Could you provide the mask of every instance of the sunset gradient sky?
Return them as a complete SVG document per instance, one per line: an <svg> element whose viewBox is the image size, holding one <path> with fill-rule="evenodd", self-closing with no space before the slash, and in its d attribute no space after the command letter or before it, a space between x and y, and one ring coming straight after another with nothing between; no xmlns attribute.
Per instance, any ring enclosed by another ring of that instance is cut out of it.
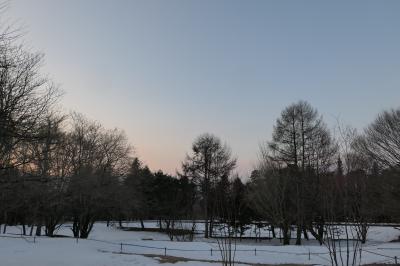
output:
<svg viewBox="0 0 400 266"><path fill-rule="evenodd" d="M256 163L259 144L270 138L274 122L285 106L300 99L307 100L321 112L330 127L334 126L337 118L360 129L367 125L381 109L400 106L400 1L229 1L215 0L205 1L167 0L120 1L80 0L11 0L6 14L9 22L23 27L25 43L34 50L45 53L46 65L42 68L66 92L61 102L65 111L77 111L103 123L107 127L117 127L125 130L139 157L154 170L161 169L172 174L178 169L194 138L204 132L213 133L229 144L238 159L238 172L247 177L252 167Z"/></svg>

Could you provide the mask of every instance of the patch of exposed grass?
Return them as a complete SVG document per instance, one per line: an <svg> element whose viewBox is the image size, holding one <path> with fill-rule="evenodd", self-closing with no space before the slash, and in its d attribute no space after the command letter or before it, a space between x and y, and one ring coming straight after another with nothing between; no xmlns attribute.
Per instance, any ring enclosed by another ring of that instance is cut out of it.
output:
<svg viewBox="0 0 400 266"><path fill-rule="evenodd" d="M166 263L174 264L180 262L191 262L189 261L197 262L212 263L221 264L221 261L217 260L213 260L199 259L181 257L175 256L171 256L167 255L167 256L156 254L147 254L133 253L121 252L123 253L115 252L110 252L115 254L132 255L139 255L155 259L156 260L161 264ZM254 263L250 263L246 262L236 261L235 264L240 265L261 266L305 266L308 264L274 264ZM100 250L98 251L107 253L109 251ZM311 265L313 264L309 264L307 265Z"/></svg>

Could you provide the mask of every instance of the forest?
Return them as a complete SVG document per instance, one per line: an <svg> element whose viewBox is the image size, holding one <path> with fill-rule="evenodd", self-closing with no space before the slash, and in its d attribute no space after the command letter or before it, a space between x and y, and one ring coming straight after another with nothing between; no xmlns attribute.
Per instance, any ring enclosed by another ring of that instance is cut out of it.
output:
<svg viewBox="0 0 400 266"><path fill-rule="evenodd" d="M200 134L193 143L174 176L159 171L153 172L143 164L122 129L109 129L77 112L65 114L58 105L63 92L42 73L43 54L32 52L19 42L18 33L5 28L0 35L0 223L3 234L10 225L22 225L24 235L44 235L52 237L63 223L72 223L73 236L87 239L96 221L117 222L138 220L145 230L145 220L158 220L160 229L168 233L173 241L181 228L182 221L193 221L193 234L198 221L204 223L204 238L221 236L220 224L229 226L228 236L242 237L246 228L252 225L277 227L282 233L282 244L300 244L311 235L322 244L327 234L331 239L336 237L330 226L336 224L355 226L359 240L365 243L368 227L373 223L400 223L400 108L383 111L360 132L350 126L339 123L330 129L320 114L310 103L301 100L287 105L275 121L262 121L274 124L272 136L265 136L265 141L255 153L259 159L249 178L236 174L237 159L227 143L211 133ZM293 238L291 228L297 232Z"/></svg>

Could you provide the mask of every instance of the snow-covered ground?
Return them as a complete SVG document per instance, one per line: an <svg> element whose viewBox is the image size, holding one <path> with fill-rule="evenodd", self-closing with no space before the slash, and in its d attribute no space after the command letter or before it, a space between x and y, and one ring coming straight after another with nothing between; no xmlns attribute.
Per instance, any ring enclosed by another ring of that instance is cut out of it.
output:
<svg viewBox="0 0 400 266"><path fill-rule="evenodd" d="M120 230L115 227L107 227L105 223L96 223L88 240L69 238L62 238L32 237L20 236L21 228L17 227L7 227L7 234L0 234L0 266L19 266L23 265L36 266L48 266L52 265L69 266L100 266L151 265L159 265L162 261L164 265L219 265L215 262L220 259L217 243L215 239L204 239L199 236L194 242L171 242L167 235L161 233L124 231ZM276 241L264 240L260 243L248 240L237 243L236 260L245 263L241 265L268 264L309 264L330 265L328 250L324 246L320 246L314 240L305 241L303 246L282 246ZM400 257L400 243L394 243L388 242L400 236L400 231L391 227L377 227L370 227L367 243L362 248L362 264L375 263L394 263L394 256ZM69 224L59 228L58 234L72 236ZM180 257L176 259L162 257L165 253L169 256ZM147 222L145 227L156 226L155 223Z"/></svg>

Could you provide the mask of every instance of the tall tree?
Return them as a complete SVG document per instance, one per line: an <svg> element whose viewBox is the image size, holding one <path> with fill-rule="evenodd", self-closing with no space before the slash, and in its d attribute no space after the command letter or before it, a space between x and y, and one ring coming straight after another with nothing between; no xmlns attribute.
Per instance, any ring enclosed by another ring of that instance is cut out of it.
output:
<svg viewBox="0 0 400 266"><path fill-rule="evenodd" d="M391 217L388 219L399 219L400 215L400 210L399 206L400 200L399 186L400 182L399 174L400 170L400 108L384 111L378 115L376 119L365 129L363 134L354 141L353 146L358 155L366 161L363 165L362 169L370 172L372 177L376 179L373 193L380 197L382 200L374 200L374 202L384 202L380 209L384 208L385 212L381 216ZM380 189L376 191L377 187Z"/></svg>
<svg viewBox="0 0 400 266"><path fill-rule="evenodd" d="M46 138L46 134L42 134L41 126L46 123L46 118L53 108L55 103L59 97L59 90L42 74L41 69L43 62L43 54L33 53L21 43L18 37L18 31L1 23L0 28L0 188L1 192L0 205L1 219L6 223L11 213L18 209L23 209L21 204L15 204L10 200L15 198L16 194L10 193L22 189L29 194L20 196L21 203L26 202L32 195L33 190L26 184L22 184L28 177L32 179L28 171L35 163L35 159L29 151L30 146ZM0 4L0 14L5 10L7 3Z"/></svg>
<svg viewBox="0 0 400 266"><path fill-rule="evenodd" d="M125 186L128 200L129 215L139 219L141 223L141 227L144 228L144 224L143 219L150 218L151 206L153 205L154 199L152 198L153 192L153 185L154 175L146 165L143 165L141 161L136 156L133 160L131 167L127 176L124 181Z"/></svg>
<svg viewBox="0 0 400 266"><path fill-rule="evenodd" d="M286 245L290 244L291 232L290 227L296 220L297 215L296 210L296 203L293 195L295 192L294 186L292 185L293 181L292 168L284 167L270 157L265 151L261 153L260 161L256 171L253 171L252 179L249 185L249 190L248 197L251 204L251 208L264 220L268 221L273 226L271 227L278 226L282 229L283 239L283 244Z"/></svg>
<svg viewBox="0 0 400 266"><path fill-rule="evenodd" d="M272 139L268 144L268 149L270 154L270 158L275 161L280 165L284 167L290 168L290 175L295 177L292 182L295 189L293 195L296 207L296 217L297 233L296 244L301 244L301 233L312 220L312 217L306 217L318 215L314 211L308 212L305 205L315 203L318 196L319 178L320 174L328 171L333 162L337 149L332 138L330 133L318 112L308 103L304 101L300 101L290 105L283 110L274 127ZM311 206L310 210L314 210Z"/></svg>
<svg viewBox="0 0 400 266"><path fill-rule="evenodd" d="M221 140L214 135L206 133L201 135L197 138L195 140L192 146L192 153L187 155L182 165L183 175L191 178L198 186L202 199L205 223L205 238L208 238L210 234L210 224L212 228L212 201L210 203L211 193L218 181L223 177L229 177L236 164L236 159L232 157L230 148L226 144L222 144Z"/></svg>
<svg viewBox="0 0 400 266"><path fill-rule="evenodd" d="M73 218L73 232L75 237L87 238L93 226L94 222L115 207L113 196L118 190L118 184L124 174L124 164L128 161L130 149L130 147L123 132L117 130L107 131L97 122L91 121L79 114L73 114L72 130L68 136L69 142L67 146L70 157L70 180L68 190L68 196L71 215Z"/></svg>
<svg viewBox="0 0 400 266"><path fill-rule="evenodd" d="M318 112L308 103L304 101L300 101L290 105L283 110L280 117L277 120L273 130L272 139L268 144L269 148L272 153L274 159L288 166L293 167L301 172L305 172L308 168L320 172L325 171L332 163L332 155L336 152L336 148L331 137L330 133Z"/></svg>

